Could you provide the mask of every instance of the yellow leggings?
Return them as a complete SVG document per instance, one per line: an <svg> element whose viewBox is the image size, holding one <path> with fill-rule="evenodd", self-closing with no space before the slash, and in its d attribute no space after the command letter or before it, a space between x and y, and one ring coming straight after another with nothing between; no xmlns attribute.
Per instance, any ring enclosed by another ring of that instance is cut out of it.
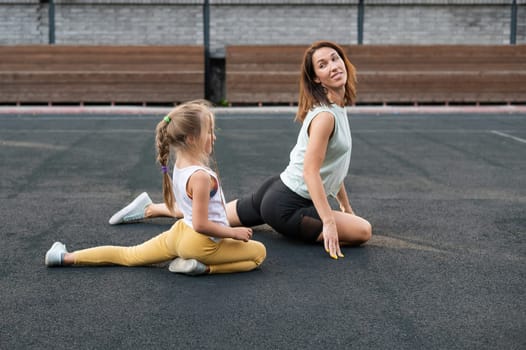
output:
<svg viewBox="0 0 526 350"><path fill-rule="evenodd" d="M218 242L214 242L207 236L196 232L180 219L170 229L139 245L130 247L114 246L101 246L77 251L73 253L75 265L112 265L135 266L149 265L164 262L179 257L186 259L193 258L210 267L210 273L227 273L249 271L259 266L266 259L266 248L261 242L253 241L245 242L228 238L223 239Z"/></svg>

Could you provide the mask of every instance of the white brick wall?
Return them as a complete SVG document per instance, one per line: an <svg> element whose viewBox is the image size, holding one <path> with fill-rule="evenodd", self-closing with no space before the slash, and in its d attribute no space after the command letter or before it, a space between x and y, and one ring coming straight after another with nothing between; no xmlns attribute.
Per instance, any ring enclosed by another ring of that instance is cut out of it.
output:
<svg viewBox="0 0 526 350"><path fill-rule="evenodd" d="M204 44L202 0L55 0L55 43L60 44L171 45ZM244 44L307 44L320 39L332 40L344 44L357 44L357 0L210 0L210 44L213 55L222 55L225 45ZM365 10L363 39L366 44L508 44L510 39L511 0L365 0ZM42 4L37 0L0 0L0 45L48 43L48 23L47 4ZM517 44L526 44L526 0L518 0Z"/></svg>
<svg viewBox="0 0 526 350"><path fill-rule="evenodd" d="M365 9L364 32L364 44L498 44L508 44L510 39L510 18L511 11L509 6L495 5L463 5L453 6L431 5L427 6L397 5L370 5Z"/></svg>
<svg viewBox="0 0 526 350"><path fill-rule="evenodd" d="M114 4L105 4L97 6L91 4L81 5L73 4L62 4L56 8L56 44L67 44L76 42L81 44L112 45L131 45L135 44L146 45L184 45L199 44L203 43L202 10L200 6L166 4L168 5L154 5L131 4L126 5Z"/></svg>
<svg viewBox="0 0 526 350"><path fill-rule="evenodd" d="M31 3L14 3L0 4L0 45L21 44L39 44L48 42L48 29L47 25L48 21L47 6L38 4L38 1Z"/></svg>
<svg viewBox="0 0 526 350"><path fill-rule="evenodd" d="M526 1L521 1L522 5L518 6L517 23L517 44L526 44Z"/></svg>
<svg viewBox="0 0 526 350"><path fill-rule="evenodd" d="M308 44L314 41L323 39L330 40L343 44L350 44L357 42L357 13L356 6L320 5L301 6L297 5L277 5L271 6L255 5L251 6L221 5L214 5L211 9L210 31L212 52L221 52L226 45L261 44Z"/></svg>

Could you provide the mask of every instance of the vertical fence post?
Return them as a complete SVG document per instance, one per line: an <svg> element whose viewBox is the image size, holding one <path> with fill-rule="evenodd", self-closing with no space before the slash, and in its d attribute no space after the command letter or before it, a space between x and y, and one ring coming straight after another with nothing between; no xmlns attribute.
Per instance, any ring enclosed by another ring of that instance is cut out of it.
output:
<svg viewBox="0 0 526 350"><path fill-rule="evenodd" d="M511 11L510 32L510 44L515 45L516 43L517 20L517 4L516 0L513 0L511 6Z"/></svg>
<svg viewBox="0 0 526 350"><path fill-rule="evenodd" d="M204 93L205 99L209 99L211 95L210 88L210 26L210 7L209 0L204 0L203 7L203 30L204 52L204 80L205 78L204 85Z"/></svg>
<svg viewBox="0 0 526 350"><path fill-rule="evenodd" d="M363 34L364 14L364 0L359 0L358 5L358 12L357 25L358 43L359 45L363 44Z"/></svg>
<svg viewBox="0 0 526 350"><path fill-rule="evenodd" d="M54 0L49 0L48 9L48 36L49 44L54 44L55 42L55 7Z"/></svg>

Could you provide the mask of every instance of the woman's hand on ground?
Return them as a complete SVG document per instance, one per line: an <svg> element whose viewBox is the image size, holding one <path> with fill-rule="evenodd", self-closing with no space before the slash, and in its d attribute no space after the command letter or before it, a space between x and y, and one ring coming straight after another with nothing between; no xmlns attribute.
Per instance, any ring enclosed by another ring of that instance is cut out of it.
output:
<svg viewBox="0 0 526 350"><path fill-rule="evenodd" d="M323 233L324 246L325 250L333 259L337 259L345 256L341 253L340 246L338 236L337 228L335 223L331 224L323 224L323 230L322 235Z"/></svg>

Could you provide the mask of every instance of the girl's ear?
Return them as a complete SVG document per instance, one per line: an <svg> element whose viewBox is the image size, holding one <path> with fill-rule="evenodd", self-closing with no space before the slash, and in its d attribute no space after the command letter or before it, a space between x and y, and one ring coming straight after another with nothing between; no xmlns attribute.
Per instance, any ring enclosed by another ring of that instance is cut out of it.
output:
<svg viewBox="0 0 526 350"><path fill-rule="evenodd" d="M205 141L204 141L202 137L198 137L194 135L187 135L185 139L185 143L190 146L193 147L199 148L203 147Z"/></svg>
<svg viewBox="0 0 526 350"><path fill-rule="evenodd" d="M192 145L194 145L196 141L195 137L192 135L189 135L185 136L185 143Z"/></svg>
<svg viewBox="0 0 526 350"><path fill-rule="evenodd" d="M320 79L316 76L315 77L313 80L314 82L320 84L321 83Z"/></svg>

